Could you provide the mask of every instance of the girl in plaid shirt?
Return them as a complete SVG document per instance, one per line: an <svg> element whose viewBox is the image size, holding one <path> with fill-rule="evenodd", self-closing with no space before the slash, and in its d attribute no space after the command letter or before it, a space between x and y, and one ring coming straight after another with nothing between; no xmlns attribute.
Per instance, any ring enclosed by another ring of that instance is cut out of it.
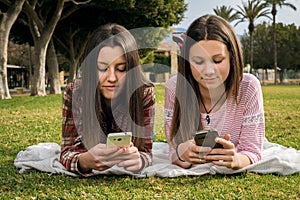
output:
<svg viewBox="0 0 300 200"><path fill-rule="evenodd" d="M134 173L139 172L152 163L152 138L154 118L154 112L155 94L153 85L143 74L140 68L139 59L136 42L134 38L128 30L121 26L116 24L109 24L101 26L97 29L88 41L82 66L81 78L77 78L66 87L63 100L62 119L62 149L60 159L61 163L70 171L86 176L92 175L94 170L102 171L116 165ZM106 148L106 138L108 133L119 132L125 132L130 131L133 135L130 147L126 148L114 147Z"/></svg>

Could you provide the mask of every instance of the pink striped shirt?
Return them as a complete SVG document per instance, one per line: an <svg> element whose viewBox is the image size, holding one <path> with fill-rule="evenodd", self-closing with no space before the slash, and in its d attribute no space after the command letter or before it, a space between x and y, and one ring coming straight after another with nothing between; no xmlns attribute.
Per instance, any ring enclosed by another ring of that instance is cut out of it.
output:
<svg viewBox="0 0 300 200"><path fill-rule="evenodd" d="M228 97L227 99L220 109L210 114L211 123L208 126L205 119L207 113L201 113L201 121L204 129L216 129L222 138L226 133L231 135L231 141L235 146L237 152L248 156L252 163L255 163L261 159L261 155L265 133L264 113L262 92L260 83L256 77L250 74L244 74L239 89L238 100L239 104L237 106L234 96ZM167 141L170 142L170 129L173 113L173 109L175 98L175 92L177 76L172 76L166 84L165 93L165 103L164 107L165 117L165 124L164 124ZM170 144L169 147L169 156L171 157L175 150Z"/></svg>

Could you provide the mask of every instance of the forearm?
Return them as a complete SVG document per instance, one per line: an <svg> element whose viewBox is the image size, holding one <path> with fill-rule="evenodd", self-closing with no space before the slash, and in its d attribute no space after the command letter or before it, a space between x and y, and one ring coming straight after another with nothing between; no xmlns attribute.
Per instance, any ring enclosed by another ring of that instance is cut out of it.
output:
<svg viewBox="0 0 300 200"><path fill-rule="evenodd" d="M245 155L240 153L237 153L236 157L237 157L236 161L235 166L231 167L234 169L238 169L243 168L251 164L251 162L248 156Z"/></svg>
<svg viewBox="0 0 300 200"><path fill-rule="evenodd" d="M177 153L173 153L171 157L172 161L172 164L174 164L186 169L191 167L193 165L190 163L185 161L185 162L179 160L179 159L176 154Z"/></svg>
<svg viewBox="0 0 300 200"><path fill-rule="evenodd" d="M179 166L183 168L189 168L193 165L182 158L183 153L181 148L180 147L180 143L174 150L172 147L172 151L169 152L173 153L171 155L172 164L178 165Z"/></svg>
<svg viewBox="0 0 300 200"><path fill-rule="evenodd" d="M92 155L88 152L83 152L85 153L81 153L78 157L78 161L77 164L78 172L82 174L91 173L92 169L92 166L89 166L90 160L93 159Z"/></svg>
<svg viewBox="0 0 300 200"><path fill-rule="evenodd" d="M80 171L78 167L78 162L79 158L82 153L86 152L86 150L81 142L76 142L73 144L69 144L68 146L65 142L67 141L63 139L62 148L62 150L60 156L60 161L65 168L69 171L77 173L80 173Z"/></svg>

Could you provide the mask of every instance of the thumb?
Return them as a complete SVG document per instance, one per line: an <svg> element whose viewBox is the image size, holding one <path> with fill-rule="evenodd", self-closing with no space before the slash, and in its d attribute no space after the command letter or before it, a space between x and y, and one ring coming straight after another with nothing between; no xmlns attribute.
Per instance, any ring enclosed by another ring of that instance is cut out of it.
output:
<svg viewBox="0 0 300 200"><path fill-rule="evenodd" d="M225 134L224 139L228 141L232 138L231 137L230 134Z"/></svg>
<svg viewBox="0 0 300 200"><path fill-rule="evenodd" d="M225 138L218 138L217 137L216 142L221 144L222 145L224 149L230 149L234 148L234 144L231 142L230 141L230 136L231 135L227 134L223 137Z"/></svg>

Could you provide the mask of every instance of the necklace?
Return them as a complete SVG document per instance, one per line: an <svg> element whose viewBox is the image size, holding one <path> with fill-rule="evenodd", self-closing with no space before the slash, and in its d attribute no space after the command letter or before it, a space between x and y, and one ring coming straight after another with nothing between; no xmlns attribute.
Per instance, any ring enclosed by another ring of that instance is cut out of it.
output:
<svg viewBox="0 0 300 200"><path fill-rule="evenodd" d="M200 97L200 101L204 108L206 113L206 117L205 120L207 121L207 125L211 123L210 122L211 120L209 115L215 107L220 101L226 92L225 90L223 93L217 101L211 108L208 112L201 97L201 94Z"/></svg>

